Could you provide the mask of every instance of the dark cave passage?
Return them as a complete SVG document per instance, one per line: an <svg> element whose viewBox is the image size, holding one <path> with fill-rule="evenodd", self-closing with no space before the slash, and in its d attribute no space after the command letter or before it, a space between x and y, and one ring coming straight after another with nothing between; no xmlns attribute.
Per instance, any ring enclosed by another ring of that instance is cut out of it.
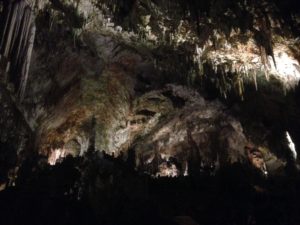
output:
<svg viewBox="0 0 300 225"><path fill-rule="evenodd" d="M108 155L95 152L79 158L68 157L60 163L53 166L48 165L45 158L38 158L27 159L20 171L20 177L16 181L16 186L7 189L0 193L1 203L1 212L5 215L1 221L5 224L114 224L187 224L191 221L197 224L298 224L300 219L298 213L299 189L300 181L299 176L264 177L256 170L249 165L236 163L229 167L220 169L217 173L213 174L211 168L204 168L200 174L173 178L164 177L154 178L136 171L130 167L130 163Z"/></svg>

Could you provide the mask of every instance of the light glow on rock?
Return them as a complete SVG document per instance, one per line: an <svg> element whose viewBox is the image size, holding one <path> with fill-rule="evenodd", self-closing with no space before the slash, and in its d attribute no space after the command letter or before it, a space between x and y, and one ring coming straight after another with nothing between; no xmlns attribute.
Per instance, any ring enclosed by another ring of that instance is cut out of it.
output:
<svg viewBox="0 0 300 225"><path fill-rule="evenodd" d="M184 172L184 176L188 176L188 163L186 163L185 171Z"/></svg>
<svg viewBox="0 0 300 225"><path fill-rule="evenodd" d="M300 66L298 61L290 56L285 52L284 51L276 50L274 53L275 62L276 62L276 68L273 62L272 64L271 62L271 73L273 73L280 77L281 80L286 84L292 85L293 86L297 84L300 79Z"/></svg>
<svg viewBox="0 0 300 225"><path fill-rule="evenodd" d="M173 164L173 163L169 165L165 162L159 165L159 171L156 175L156 177L177 177L179 174L179 172L175 164Z"/></svg>
<svg viewBox="0 0 300 225"><path fill-rule="evenodd" d="M59 159L67 157L66 156L67 150L63 148L58 148L60 149L54 149L54 150L52 149L50 154L48 158L48 163L51 165L55 165Z"/></svg>
<svg viewBox="0 0 300 225"><path fill-rule="evenodd" d="M226 75L226 73L237 73L242 75L243 80L254 80L256 88L257 87L256 78L257 75L265 75L268 81L270 75L271 75L280 81L286 89L294 88L300 80L300 65L297 59L295 58L293 53L288 46L294 45L296 41L292 39L282 41L279 43L274 44L274 48L273 52L274 56L274 61L272 56L266 56L265 58L257 46L253 38L250 38L245 44L239 43L233 44L225 40L223 44L213 51L205 51L215 46L208 41L201 49L196 44L194 59L195 63L198 63L201 72L203 67L202 63L209 62L216 73L220 72ZM203 56L203 52L207 52L205 56ZM274 63L275 60L276 66Z"/></svg>
<svg viewBox="0 0 300 225"><path fill-rule="evenodd" d="M286 131L286 137L288 141L288 145L290 150L291 150L294 160L298 159L297 158L297 154L296 150L295 145L290 136L288 131Z"/></svg>

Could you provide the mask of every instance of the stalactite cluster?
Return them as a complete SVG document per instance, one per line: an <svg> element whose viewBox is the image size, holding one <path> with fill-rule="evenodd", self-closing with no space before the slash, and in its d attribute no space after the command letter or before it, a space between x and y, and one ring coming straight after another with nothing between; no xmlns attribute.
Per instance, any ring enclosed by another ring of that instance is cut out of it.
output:
<svg viewBox="0 0 300 225"><path fill-rule="evenodd" d="M297 20L299 13L295 9L290 17L285 5L277 1L267 0L263 1L251 0L213 0L209 1L185 0L166 0L158 1L154 0L118 1L94 0L95 5L100 8L106 16L126 30L137 31L142 42L150 42L154 47L154 55L159 55L162 49L167 49L166 57L161 60L155 58L155 64L161 71L170 71L169 76L175 73L181 73L189 83L197 77L204 75L212 76L203 70L205 62L213 66L215 74L218 66L221 75L216 85L221 88L221 94L225 97L228 90L233 89L242 96L244 78L253 80L253 83L257 89L257 74L264 74L267 80L278 69L274 51L275 45L282 42L277 40L278 36L283 37L291 43L296 37L300 30ZM220 49L232 49L232 53L226 52L225 55L234 54L239 50L234 47L240 44L256 49L254 53L246 49L239 51L259 56L254 69L250 58L244 61L228 60L220 59ZM237 73L239 78L231 82L231 73ZM177 63L174 70L174 59ZM208 55L216 51L215 55ZM181 55L187 56L184 60ZM168 56L172 59L169 63ZM183 60L185 66L181 66ZM223 83L229 81L231 83Z"/></svg>
<svg viewBox="0 0 300 225"><path fill-rule="evenodd" d="M1 41L0 45L1 67L3 73L2 77L6 82L10 82L14 84L16 93L17 92L21 100L23 97L25 92L28 75L31 56L34 41L35 33L34 15L32 10L29 6L26 1L22 0L23 1L2 1L2 9L0 17L1 35L0 33Z"/></svg>

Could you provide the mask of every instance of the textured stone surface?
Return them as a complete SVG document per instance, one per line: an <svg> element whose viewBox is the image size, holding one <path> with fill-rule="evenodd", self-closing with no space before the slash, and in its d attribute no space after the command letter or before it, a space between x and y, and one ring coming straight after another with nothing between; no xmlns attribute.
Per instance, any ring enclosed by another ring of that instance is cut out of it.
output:
<svg viewBox="0 0 300 225"><path fill-rule="evenodd" d="M160 164L164 167L177 164L171 160L180 161L181 166L180 173L187 169L186 163L195 153L204 166L215 167L245 159L244 144L251 139L271 152L284 153L279 156L287 159L284 132L289 130L293 139L297 140L298 108L293 91L288 89L284 84L286 80L289 88L295 85L299 68L297 57L298 41L290 29L283 33L278 32L279 25L272 20L283 16L274 14L274 5L270 4L270 17L260 21L258 16L262 9L254 5L247 14L254 16L241 22L253 22L242 29L242 25L233 23L248 3L241 3L236 12L228 11L223 25L216 16L220 9L207 4L209 18L202 18L199 27L192 21L186 21L181 18L181 12L175 3L167 6L164 2L156 3L141 0L132 5L127 5L125 18L121 18L122 4L113 10L112 5L94 4L90 1L53 1L41 1L36 9L37 35L31 62L28 86L21 110L27 122L36 135L34 145L35 149L43 154L82 155L91 147L117 155L122 152L126 154L129 149L136 152L136 161L137 167L147 163ZM268 35L270 31L274 36L263 43L258 43L257 35ZM272 22L268 29L264 29L263 22ZM274 59L283 63L273 67ZM168 7L174 7L175 13L171 15ZM270 44L274 44L271 52L266 52ZM279 161L272 155L270 162ZM224 2L224 8L228 7L228 2ZM280 110L288 106L288 111Z"/></svg>
<svg viewBox="0 0 300 225"><path fill-rule="evenodd" d="M196 149L200 155L200 164L219 166L223 166L229 163L241 161L245 158L244 148L246 141L241 124L227 112L225 112L225 107L219 101L209 102L205 101L197 92L181 86L170 85L163 90L155 93L158 95L167 95L169 100L173 102L173 106L168 114L162 116L155 127L140 140L135 143L135 150L139 160L142 156L142 161L137 163L151 164L157 153L158 153L163 160L167 161L171 158L175 158L182 166L186 164L191 154L192 149ZM188 137L188 132L191 132L191 138ZM178 107L177 103L181 101L181 105ZM181 168L183 174L185 168ZM158 109L161 105L157 103Z"/></svg>
<svg viewBox="0 0 300 225"><path fill-rule="evenodd" d="M29 143L32 133L21 112L17 106L13 97L13 93L7 90L3 84L0 84L0 110L1 114L0 119L0 172L0 186L7 181L8 172L14 169L22 159L22 157L17 155L28 147Z"/></svg>

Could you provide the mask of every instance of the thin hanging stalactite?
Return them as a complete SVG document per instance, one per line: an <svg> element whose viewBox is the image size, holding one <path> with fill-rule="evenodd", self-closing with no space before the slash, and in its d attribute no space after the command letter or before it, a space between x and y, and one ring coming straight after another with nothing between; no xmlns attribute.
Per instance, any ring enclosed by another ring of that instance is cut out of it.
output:
<svg viewBox="0 0 300 225"><path fill-rule="evenodd" d="M25 22L26 26L25 27L24 40L22 44L23 48L22 47L22 52L19 58L17 59L18 61L17 63L19 70L18 78L20 79L19 82L18 89L20 100L22 100L24 96L25 91L27 82L28 74L29 67L33 45L35 33L35 27L32 22L32 17L31 10L27 7L25 12L27 16Z"/></svg>
<svg viewBox="0 0 300 225"><path fill-rule="evenodd" d="M19 7L18 8L17 16L17 20L16 22L14 34L12 42L12 46L15 46L15 44L17 40L20 35L19 36L20 32L20 29L22 22L24 14L24 10L26 5L24 1L23 3L21 0ZM12 52L15 49L11 49Z"/></svg>
<svg viewBox="0 0 300 225"><path fill-rule="evenodd" d="M36 28L34 24L32 24L30 33L29 38L30 36L28 44L26 57L23 66L22 71L22 75L19 94L21 102L23 100L26 88L28 77L29 69L31 58L34 43Z"/></svg>
<svg viewBox="0 0 300 225"><path fill-rule="evenodd" d="M22 26L22 28L20 32L20 37L19 37L20 39L18 43L18 45L16 53L16 59L15 64L19 63L18 62L19 56L20 58L20 53L21 53L24 46L24 41L25 37L24 33L25 35L26 26L23 24L26 24L28 21L28 15L30 14L26 13L25 12L27 11L25 11L23 17Z"/></svg>
<svg viewBox="0 0 300 225"><path fill-rule="evenodd" d="M0 20L2 24L5 24L3 28L2 34L1 37L0 51L2 55L3 51L3 47L5 39L7 27L9 26L9 20L12 9L12 3L8 3L10 4L6 7L8 8L4 8L4 15L1 15L1 20Z"/></svg>
<svg viewBox="0 0 300 225"><path fill-rule="evenodd" d="M5 71L4 75L4 81L13 83L16 91L15 93L19 95L21 101L23 98L25 93L29 70L30 61L32 53L35 36L35 31L34 14L31 8L25 0L19 0L21 1L8 2L5 4L0 16L1 23L3 24L1 27L1 37L0 50L1 58L2 70Z"/></svg>
<svg viewBox="0 0 300 225"><path fill-rule="evenodd" d="M24 37L23 41L20 43L22 47L20 56L15 59L17 59L16 64L18 64L20 66L22 65L24 58L25 60L26 54L25 56L27 49L26 51L27 44L29 40L29 34L31 23L31 14L30 9L27 8L25 12L24 21L24 30L22 30L22 34Z"/></svg>
<svg viewBox="0 0 300 225"><path fill-rule="evenodd" d="M13 13L11 19L8 33L5 46L4 55L6 57L10 56L9 55L9 52L11 48L12 42L12 38L15 26L17 16L19 5L20 4L15 4L14 7Z"/></svg>

